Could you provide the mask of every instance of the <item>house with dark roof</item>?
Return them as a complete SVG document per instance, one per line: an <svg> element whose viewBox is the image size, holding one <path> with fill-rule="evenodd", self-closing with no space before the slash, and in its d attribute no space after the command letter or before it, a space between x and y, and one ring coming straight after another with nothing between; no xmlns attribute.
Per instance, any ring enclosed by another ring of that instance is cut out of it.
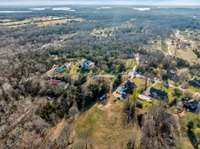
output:
<svg viewBox="0 0 200 149"><path fill-rule="evenodd" d="M155 88L151 88L150 91L150 95L149 96L153 98L165 101L169 100L168 99L168 94L165 92Z"/></svg>
<svg viewBox="0 0 200 149"><path fill-rule="evenodd" d="M200 88L200 80L194 79L195 80L190 80L189 83L190 85L196 87Z"/></svg>
<svg viewBox="0 0 200 149"><path fill-rule="evenodd" d="M190 112L196 113L200 113L200 101L194 100L185 100L184 102L183 100L183 105L186 110Z"/></svg>
<svg viewBox="0 0 200 149"><path fill-rule="evenodd" d="M119 86L113 94L116 98L123 99L125 99L128 95L132 93L136 87L135 83L132 82L128 80L129 81L124 82L121 86Z"/></svg>
<svg viewBox="0 0 200 149"><path fill-rule="evenodd" d="M94 68L95 67L95 63L89 60L85 59L81 60L81 68L84 70L90 70Z"/></svg>

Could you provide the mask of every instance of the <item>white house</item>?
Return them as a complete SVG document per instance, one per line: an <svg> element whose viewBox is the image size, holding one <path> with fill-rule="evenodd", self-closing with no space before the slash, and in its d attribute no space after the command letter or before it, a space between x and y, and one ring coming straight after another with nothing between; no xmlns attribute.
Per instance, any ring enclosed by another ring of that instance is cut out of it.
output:
<svg viewBox="0 0 200 149"><path fill-rule="evenodd" d="M83 59L81 62L81 68L85 70L89 70L94 68L95 67L95 63L89 60Z"/></svg>
<svg viewBox="0 0 200 149"><path fill-rule="evenodd" d="M140 99L148 102L152 102L151 97L147 96L143 94L141 94L137 97Z"/></svg>

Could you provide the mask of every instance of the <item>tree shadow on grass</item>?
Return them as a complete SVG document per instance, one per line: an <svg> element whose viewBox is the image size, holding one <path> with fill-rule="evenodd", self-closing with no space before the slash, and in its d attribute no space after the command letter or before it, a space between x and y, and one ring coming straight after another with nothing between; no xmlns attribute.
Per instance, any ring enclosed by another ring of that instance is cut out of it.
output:
<svg viewBox="0 0 200 149"><path fill-rule="evenodd" d="M190 140L190 141L192 144L194 148L195 149L200 149L198 148L199 144L198 141L195 135L192 130L194 124L192 124L194 123L190 121L188 124L188 129L187 133L188 137Z"/></svg>

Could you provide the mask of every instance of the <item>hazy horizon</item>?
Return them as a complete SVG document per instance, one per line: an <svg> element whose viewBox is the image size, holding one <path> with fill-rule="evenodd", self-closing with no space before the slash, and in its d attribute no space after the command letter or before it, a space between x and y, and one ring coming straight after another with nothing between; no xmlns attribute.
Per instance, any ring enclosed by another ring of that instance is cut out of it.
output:
<svg viewBox="0 0 200 149"><path fill-rule="evenodd" d="M157 5L162 6L198 6L200 5L200 1L198 0L140 0L139 2L136 0L104 0L100 1L96 0L58 0L59 1L51 0L10 0L9 2L6 0L1 0L0 2L0 6L20 6L29 5L42 6L47 5L51 6L56 5L142 5L148 5L153 6Z"/></svg>

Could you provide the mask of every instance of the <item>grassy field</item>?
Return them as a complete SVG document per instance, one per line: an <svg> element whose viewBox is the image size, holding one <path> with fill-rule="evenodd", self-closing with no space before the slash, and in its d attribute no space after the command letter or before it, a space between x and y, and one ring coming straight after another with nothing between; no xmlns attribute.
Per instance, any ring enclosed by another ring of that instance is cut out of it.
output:
<svg viewBox="0 0 200 149"><path fill-rule="evenodd" d="M197 142L200 141L200 118L199 114L195 114L190 112L186 112L184 117L180 118L179 120L180 122L182 135L182 139L185 139L185 141L183 141L183 149L196 148L194 147ZM192 131L188 131L188 127L190 124L191 130ZM196 147L199 148L200 146Z"/></svg>
<svg viewBox="0 0 200 149"><path fill-rule="evenodd" d="M88 111L82 114L77 118L76 122L75 133L75 137L77 141L75 147L77 149L79 145L80 146L88 144L88 146L93 147L100 149L104 149L111 148L121 149L126 148L127 143L130 138L133 131L132 127L124 127L122 121L122 108L123 104L119 102L118 102L114 104L113 104L109 107L102 107L101 105L97 104Z"/></svg>

